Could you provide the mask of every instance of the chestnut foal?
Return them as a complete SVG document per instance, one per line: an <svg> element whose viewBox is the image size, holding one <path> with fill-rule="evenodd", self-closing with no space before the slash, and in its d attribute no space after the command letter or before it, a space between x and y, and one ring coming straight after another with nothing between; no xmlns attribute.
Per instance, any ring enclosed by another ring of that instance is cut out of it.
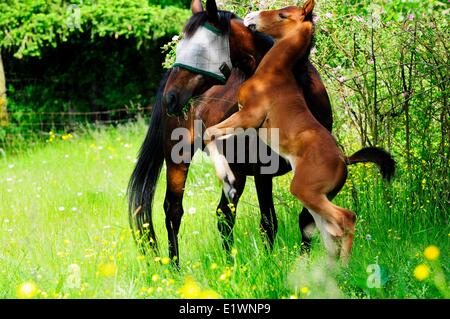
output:
<svg viewBox="0 0 450 319"><path fill-rule="evenodd" d="M219 153L214 138L222 139L229 136L230 128L254 128L279 129L279 144L274 146L269 136L259 136L276 151L289 160L294 172L290 188L291 193L298 198L313 216L319 229L328 253L333 256L337 256L339 252L343 262L346 263L351 251L356 216L352 211L335 205L330 201L341 189L345 183L347 176L346 164L349 159L341 153L334 138L314 117L308 109L302 90L296 83L292 70L294 65L310 48L313 34L312 11L315 5L313 0L308 0L302 8L291 6L279 10L263 11L249 14L245 19L245 24L249 27L272 36L277 41L263 59L253 76L241 86L238 97L240 110L224 121L208 129L205 133L205 139L218 176L231 198L234 192L234 177L225 158Z"/></svg>

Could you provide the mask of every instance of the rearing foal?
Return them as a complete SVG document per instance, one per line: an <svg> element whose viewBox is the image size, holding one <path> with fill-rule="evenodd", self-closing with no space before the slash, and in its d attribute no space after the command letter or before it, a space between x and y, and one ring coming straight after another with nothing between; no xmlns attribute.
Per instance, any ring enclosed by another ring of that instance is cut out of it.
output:
<svg viewBox="0 0 450 319"><path fill-rule="evenodd" d="M241 110L224 121L208 129L205 133L209 151L215 166L217 174L222 183L232 189L234 177L227 163L217 150L216 143L211 143L212 138L224 138L231 128L265 128L269 129L279 128L279 145L274 145L270 139L271 134L259 136L282 156L288 159L293 168L294 174L290 187L291 193L298 198L313 216L320 231L326 247L330 255L337 256L340 246L340 255L345 263L348 258L352 245L355 221L355 214L349 210L334 205L330 200L341 190L347 178L346 157L341 152L334 138L314 117L308 109L302 89L296 84L294 75L291 70L298 59L304 56L310 46L313 34L312 11L314 7L314 0L308 0L302 8L292 6L277 10L251 13L245 19L245 23L248 27L272 36L277 41L263 59L253 76L241 86L238 97Z"/></svg>

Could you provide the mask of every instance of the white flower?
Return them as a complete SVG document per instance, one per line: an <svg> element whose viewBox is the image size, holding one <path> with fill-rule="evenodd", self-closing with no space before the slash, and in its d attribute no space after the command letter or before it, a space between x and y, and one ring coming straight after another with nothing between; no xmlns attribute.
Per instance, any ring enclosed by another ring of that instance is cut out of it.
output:
<svg viewBox="0 0 450 319"><path fill-rule="evenodd" d="M174 35L176 36L173 36L172 41L178 41L180 37L178 35Z"/></svg>
<svg viewBox="0 0 450 319"><path fill-rule="evenodd" d="M8 167L10 169L14 168L14 165L13 164L9 164Z"/></svg>
<svg viewBox="0 0 450 319"><path fill-rule="evenodd" d="M61 212L64 211L65 211L65 207L62 206L57 209Z"/></svg>
<svg viewBox="0 0 450 319"><path fill-rule="evenodd" d="M76 288L80 288L81 284L81 269L79 265L75 264L72 264L68 266L68 275L66 281L67 287L72 289Z"/></svg>
<svg viewBox="0 0 450 319"><path fill-rule="evenodd" d="M325 16L328 20L329 19L333 17L333 14L328 12L325 14Z"/></svg>
<svg viewBox="0 0 450 319"><path fill-rule="evenodd" d="M79 197L83 195L83 193L79 192L78 191L77 196L79 196Z"/></svg>
<svg viewBox="0 0 450 319"><path fill-rule="evenodd" d="M190 215L194 215L196 212L196 208L195 207L191 207L190 209L189 207L188 214Z"/></svg>
<svg viewBox="0 0 450 319"><path fill-rule="evenodd" d="M74 212L78 210L76 207L72 207L71 210L72 211Z"/></svg>

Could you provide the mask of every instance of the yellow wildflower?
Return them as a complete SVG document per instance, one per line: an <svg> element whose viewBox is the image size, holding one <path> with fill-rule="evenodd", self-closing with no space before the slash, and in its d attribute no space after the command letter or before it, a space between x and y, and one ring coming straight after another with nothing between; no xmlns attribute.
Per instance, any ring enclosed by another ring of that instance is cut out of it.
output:
<svg viewBox="0 0 450 319"><path fill-rule="evenodd" d="M168 265L170 262L170 258L166 257L162 257L164 258L161 258L161 263L164 265Z"/></svg>
<svg viewBox="0 0 450 319"><path fill-rule="evenodd" d="M178 292L179 292L182 298L189 299L197 299L201 294L201 289L199 285L197 284L193 278L189 276L185 280L184 285L180 288Z"/></svg>
<svg viewBox="0 0 450 319"><path fill-rule="evenodd" d="M301 293L305 295L309 293L309 288L305 286L306 287L302 287L300 290Z"/></svg>
<svg viewBox="0 0 450 319"><path fill-rule="evenodd" d="M69 133L70 134L64 134L61 136L62 140L66 141L72 139L73 139L73 135Z"/></svg>
<svg viewBox="0 0 450 319"><path fill-rule="evenodd" d="M108 263L106 264L101 264L99 267L99 273L101 276L108 277L114 277L117 271L117 267L116 266L114 263Z"/></svg>
<svg viewBox="0 0 450 319"><path fill-rule="evenodd" d="M417 266L414 271L414 275L417 280L422 281L429 277L430 270L428 266L424 264L421 264Z"/></svg>
<svg viewBox="0 0 450 319"><path fill-rule="evenodd" d="M200 299L220 299L221 297L218 293L213 290L209 289L206 290L201 292L199 296Z"/></svg>
<svg viewBox="0 0 450 319"><path fill-rule="evenodd" d="M434 261L438 259L439 258L440 252L439 248L433 245L429 245L424 251L424 254L425 258L431 261Z"/></svg>
<svg viewBox="0 0 450 319"><path fill-rule="evenodd" d="M17 289L17 297L21 299L30 299L35 297L38 292L38 288L36 284L33 282L31 280L20 285Z"/></svg>

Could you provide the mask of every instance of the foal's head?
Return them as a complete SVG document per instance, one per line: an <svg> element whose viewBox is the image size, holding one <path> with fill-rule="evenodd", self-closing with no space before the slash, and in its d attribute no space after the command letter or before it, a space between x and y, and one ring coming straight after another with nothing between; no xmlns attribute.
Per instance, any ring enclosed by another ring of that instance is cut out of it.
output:
<svg viewBox="0 0 450 319"><path fill-rule="evenodd" d="M272 45L274 41L262 34L251 31L244 25L243 21L229 11L218 11L215 0L207 0L205 10L200 0L194 0L190 3L193 15L187 23L184 30L184 38L180 43L177 49L177 58L166 83L163 96L163 100L168 115L180 115L186 103L192 98L202 94L214 85L223 84L227 81L233 67L239 67L248 77L254 72L259 62Z"/></svg>
<svg viewBox="0 0 450 319"><path fill-rule="evenodd" d="M295 32L299 32L302 27L312 28L312 12L315 5L315 0L307 0L303 7L291 6L277 10L262 11L250 13L245 17L244 24L251 29L267 34L278 40L291 35Z"/></svg>

